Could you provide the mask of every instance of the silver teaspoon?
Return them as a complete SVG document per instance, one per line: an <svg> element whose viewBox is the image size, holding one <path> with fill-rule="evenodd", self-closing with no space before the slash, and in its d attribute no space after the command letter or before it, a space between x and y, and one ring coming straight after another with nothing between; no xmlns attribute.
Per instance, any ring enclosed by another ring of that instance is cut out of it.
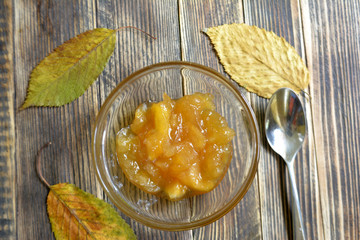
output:
<svg viewBox="0 0 360 240"><path fill-rule="evenodd" d="M293 239L305 239L305 233L300 206L294 171L294 160L296 155L303 143L306 132L306 121L303 109L300 101L295 92L288 88L281 88L273 94L267 107L265 117L265 131L267 140L274 151L278 153L286 162L289 174L291 186L292 201L291 208L292 212L293 234Z"/></svg>

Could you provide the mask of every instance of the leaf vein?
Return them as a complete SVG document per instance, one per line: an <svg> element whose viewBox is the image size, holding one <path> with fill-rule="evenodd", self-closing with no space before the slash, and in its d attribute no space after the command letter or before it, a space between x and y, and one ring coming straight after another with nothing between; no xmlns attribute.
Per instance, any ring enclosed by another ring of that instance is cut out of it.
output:
<svg viewBox="0 0 360 240"><path fill-rule="evenodd" d="M77 67L83 60L87 58L90 54L98 49L98 47L102 46L109 38L111 38L114 33L116 33L115 30L114 32L110 34L100 42L93 48L89 51L86 54L76 61L75 65L74 63L69 69L68 68L64 74L57 77L56 80L60 78L66 74L66 72L70 72L73 68Z"/></svg>
<svg viewBox="0 0 360 240"><path fill-rule="evenodd" d="M58 196L55 190L51 189L51 192L52 190L54 194L64 206L69 212L70 214L74 216L79 223L84 229L88 234L90 236L94 239L96 238L92 235L92 234L90 230L86 227L87 226L83 224L82 220L78 218L78 217L66 203L59 195Z"/></svg>

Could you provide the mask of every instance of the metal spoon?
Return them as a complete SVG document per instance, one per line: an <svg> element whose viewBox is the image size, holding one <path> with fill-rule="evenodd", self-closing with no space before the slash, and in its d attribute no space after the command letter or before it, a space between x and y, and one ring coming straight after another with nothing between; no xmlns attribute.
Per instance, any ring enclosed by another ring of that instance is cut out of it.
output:
<svg viewBox="0 0 360 240"><path fill-rule="evenodd" d="M288 88L282 88L275 92L271 98L266 110L265 121L265 129L266 137L272 149L280 155L285 161L288 168L291 185L292 201L291 208L292 212L293 234L293 239L305 239L305 233L300 206L299 201L294 172L294 167L293 163L296 155L303 143L306 132L306 121L301 103L295 92Z"/></svg>

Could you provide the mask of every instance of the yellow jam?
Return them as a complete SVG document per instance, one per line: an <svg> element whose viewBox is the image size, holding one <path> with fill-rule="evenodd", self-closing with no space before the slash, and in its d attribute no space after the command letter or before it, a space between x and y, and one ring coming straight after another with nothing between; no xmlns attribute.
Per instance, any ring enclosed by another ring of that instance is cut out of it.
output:
<svg viewBox="0 0 360 240"><path fill-rule="evenodd" d="M138 106L135 113L135 118L130 126L122 129L117 133L116 146L118 162L129 181L146 192L173 200L179 200L186 197L208 192L215 188L224 176L232 159L232 140L235 135L234 131L229 127L224 117L215 111L215 106L213 102L213 96L209 94L197 93L185 96L177 100L172 100L168 95L164 94L163 101L156 103L144 103Z"/></svg>

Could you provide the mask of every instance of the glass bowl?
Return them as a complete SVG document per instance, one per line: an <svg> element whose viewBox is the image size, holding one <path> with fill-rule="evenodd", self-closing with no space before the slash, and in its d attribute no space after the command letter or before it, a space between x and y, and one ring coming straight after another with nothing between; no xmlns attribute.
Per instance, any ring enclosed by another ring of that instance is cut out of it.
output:
<svg viewBox="0 0 360 240"><path fill-rule="evenodd" d="M224 76L209 68L198 64L187 62L165 62L146 67L132 74L121 82L110 94L102 106L96 120L92 143L93 163L95 167L97 176L104 190L111 201L124 213L131 218L147 226L163 230L175 231L192 229L206 225L215 221L223 216L236 206L244 196L251 184L257 170L259 155L259 131L255 116L249 104L238 90ZM211 192L178 201L169 201L144 192L128 181L117 162L115 140L117 132L123 127L128 126L132 121L136 107L146 101L161 101L164 92L174 99L197 92L209 93L213 94L217 112L225 117L230 127L235 130L236 136L233 140L233 157L228 170L220 184Z"/></svg>

